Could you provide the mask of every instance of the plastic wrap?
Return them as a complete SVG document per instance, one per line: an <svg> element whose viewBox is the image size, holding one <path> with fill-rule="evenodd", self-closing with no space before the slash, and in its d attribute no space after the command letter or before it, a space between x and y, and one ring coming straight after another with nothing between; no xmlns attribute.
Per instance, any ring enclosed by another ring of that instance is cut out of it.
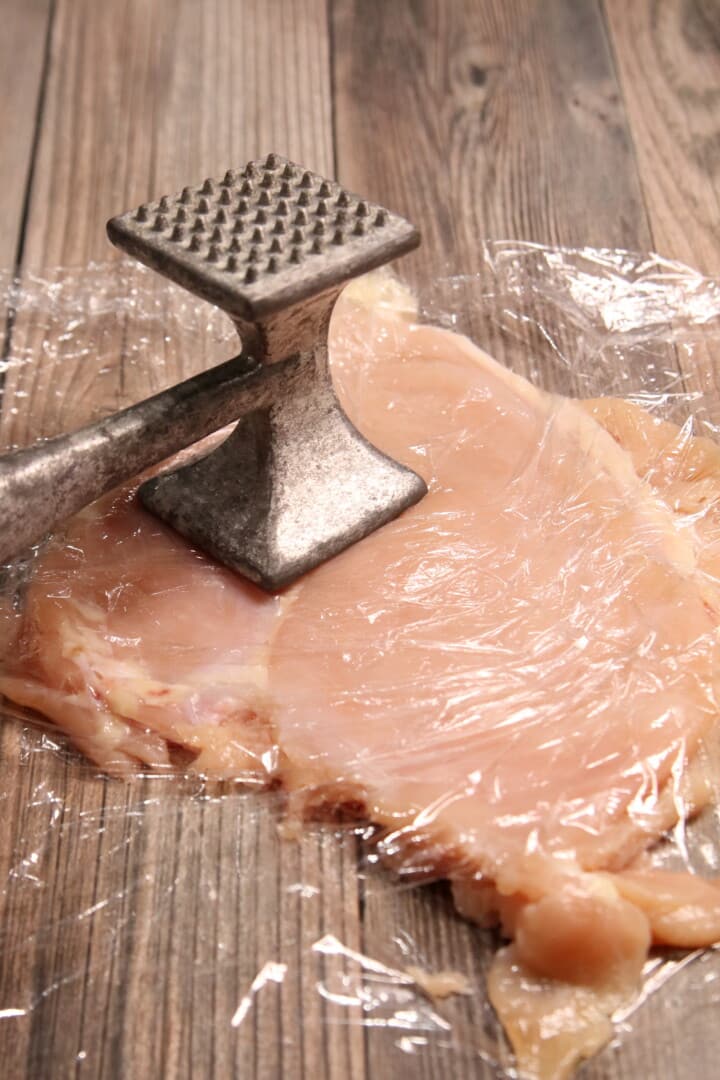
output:
<svg viewBox="0 0 720 1080"><path fill-rule="evenodd" d="M512 1059L487 997L483 976L501 938L455 918L446 890L398 890L398 884L451 878L459 911L517 933L512 897L564 892L544 882L549 868L582 872L598 888L648 848L653 865L713 878L718 866L713 755L720 454L712 442L720 417L711 356L720 348L719 283L656 256L502 243L486 246L481 273L436 278L420 291L420 321L465 333L536 387L581 399L622 398L643 413L537 395L442 330L407 330L417 316L409 293L385 275L352 286L333 326L334 375L349 412L373 440L423 472L432 487L427 503L278 599L264 600L136 510L128 489L3 571L3 687L13 698L54 716L115 780L77 756L52 724L5 725L4 797L22 808L22 827L2 868L6 955L12 972L32 966L33 978L3 986L0 1017L18 1024L72 1012L74 996L130 994L130 1019L112 1038L135 1037L142 998L124 959L149 948L168 977L192 976L206 1047L220 1061L277 1042L278 1061L313 1060L297 1012L329 1058L350 1071L377 1053L426 1056L430 1068L476 1058L512 1073ZM4 443L20 444L108 413L232 353L234 332L221 315L132 264L120 263L5 281L10 335L5 371ZM684 989L682 1006L665 997L657 1008L685 1017L714 1002L715 955L662 952L644 962L642 986L609 1002L621 1045L637 1036L637 1006L668 981ZM103 1046L84 1044L79 1030L76 1065L94 1076ZM237 933L237 912L254 921L256 947L250 954ZM33 933L16 940L12 919L30 910ZM86 955L58 945L69 922ZM183 934L177 963L167 959L176 928ZM280 788L273 793L245 794L247 786ZM318 832L302 819L334 821ZM199 903L196 882L214 884ZM7 700L7 716L30 717ZM91 884L83 871L102 859Z"/></svg>

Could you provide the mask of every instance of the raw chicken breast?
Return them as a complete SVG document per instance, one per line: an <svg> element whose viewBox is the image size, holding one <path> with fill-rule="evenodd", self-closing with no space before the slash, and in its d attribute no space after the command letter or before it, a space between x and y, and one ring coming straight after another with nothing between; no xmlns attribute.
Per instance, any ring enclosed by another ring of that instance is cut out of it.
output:
<svg viewBox="0 0 720 1080"><path fill-rule="evenodd" d="M526 1073L559 1078L609 1038L611 1012L636 986L651 941L694 947L720 940L720 889L684 874L660 875L639 856L670 825L707 801L710 791L703 746L715 722L718 607L710 527L680 512L676 485L692 501L700 473L663 466L679 433L663 427L650 470L644 447L657 428L623 404L576 403L541 393L454 334L413 324L392 306L372 309L347 297L334 317L332 345L334 377L347 410L370 439L423 474L432 488L427 498L396 521L309 575L279 600L268 598L184 545L123 495L103 501L71 522L65 541L48 549L29 588L19 638L5 659L0 691L54 719L90 757L107 769L171 763L168 743L194 756L192 767L214 775L283 781L297 814L346 813L371 819L387 829L381 848L397 871L450 877L459 911L483 923L500 922L513 943L497 955L489 990ZM709 449L689 443L691 457L703 460L704 499L718 499L720 472Z"/></svg>
<svg viewBox="0 0 720 1080"><path fill-rule="evenodd" d="M692 436L688 430L652 416L638 405L617 399L604 398L585 402L585 407L631 455L636 472L648 482L674 512L677 525L695 534L699 567L720 582L720 446L706 438Z"/></svg>
<svg viewBox="0 0 720 1080"><path fill-rule="evenodd" d="M139 508L131 493L123 492L103 499L71 520L61 544L52 544L42 558L27 592L19 649L22 657L8 656L0 682L1 691L18 704L38 710L55 721L92 760L110 772L128 771L141 762L160 768L173 764L167 743L190 752L194 769L213 775L265 781L275 770L276 749L263 714L267 713L265 690L268 634L280 602L189 548L182 539Z"/></svg>

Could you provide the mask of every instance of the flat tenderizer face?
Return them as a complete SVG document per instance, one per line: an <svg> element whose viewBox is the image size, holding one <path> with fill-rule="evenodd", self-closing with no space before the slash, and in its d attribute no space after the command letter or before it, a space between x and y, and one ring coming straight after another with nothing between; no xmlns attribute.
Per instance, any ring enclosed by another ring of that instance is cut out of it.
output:
<svg viewBox="0 0 720 1080"><path fill-rule="evenodd" d="M242 171L228 170L222 180L207 179L198 187L190 187L112 219L108 224L109 239L134 257L235 317L251 321L315 295L382 264L419 245L418 230L398 215L348 192L343 187L272 153L263 161L250 162Z"/></svg>

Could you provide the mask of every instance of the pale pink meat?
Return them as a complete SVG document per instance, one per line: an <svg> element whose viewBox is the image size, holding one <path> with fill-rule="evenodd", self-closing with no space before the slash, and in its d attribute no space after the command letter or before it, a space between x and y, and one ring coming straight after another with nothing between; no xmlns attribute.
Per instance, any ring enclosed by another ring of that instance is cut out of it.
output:
<svg viewBox="0 0 720 1080"><path fill-rule="evenodd" d="M62 544L53 544L43 556L28 591L19 648L5 658L0 690L18 704L36 709L59 724L91 759L112 772L135 770L140 762L163 767L172 765L167 742L190 753L194 768L212 775L265 780L274 772L276 752L266 721L265 677L268 633L280 603L197 553L155 519L140 510L131 494L121 493L100 501L70 521Z"/></svg>
<svg viewBox="0 0 720 1080"><path fill-rule="evenodd" d="M283 781L297 813L345 810L386 826L385 856L403 874L417 869L451 878L459 911L481 922L500 921L514 944L499 954L490 981L491 996L527 1072L559 1078L610 1037L609 1013L635 988L651 940L694 947L720 940L720 889L683 874L661 876L638 856L666 829L710 797L702 747L717 718L717 585L710 553L715 531L678 515L677 483L691 500L695 475L658 466L674 435L664 428L649 477L632 411L588 405L611 434L579 404L541 393L456 335L412 323L396 311L345 300L333 323L333 368L338 390L359 427L378 445L419 470L430 483L430 495L400 519L317 570L278 600L269 599L185 546L122 494L90 509L70 524L66 541L47 551L28 593L19 641L5 659L0 691L54 719L97 762L109 770L172 763L168 743L194 757L192 767L213 775ZM704 499L718 498L720 471L702 448Z"/></svg>

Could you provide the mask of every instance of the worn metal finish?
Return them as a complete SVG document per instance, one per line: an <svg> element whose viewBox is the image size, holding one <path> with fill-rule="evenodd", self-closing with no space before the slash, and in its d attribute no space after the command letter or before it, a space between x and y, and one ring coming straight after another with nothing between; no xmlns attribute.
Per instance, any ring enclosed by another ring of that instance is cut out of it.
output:
<svg viewBox="0 0 720 1080"><path fill-rule="evenodd" d="M273 153L264 161L251 162L240 172L229 170L221 181L210 179L110 220L107 231L112 241L142 262L227 312L230 316L250 323L313 297L410 250L420 244L418 230L402 218Z"/></svg>
<svg viewBox="0 0 720 1080"><path fill-rule="evenodd" d="M0 561L22 550L62 520L115 485L242 416L232 435L213 453L182 468L159 475L141 486L140 497L147 507L204 550L265 588L278 589L398 515L427 492L423 480L370 445L350 423L335 397L328 371L327 334L332 308L346 281L418 245L418 231L403 219L278 156L266 159L138 209L108 222L108 234L115 244L228 313L239 331L243 350L237 358L78 432L0 458Z"/></svg>

